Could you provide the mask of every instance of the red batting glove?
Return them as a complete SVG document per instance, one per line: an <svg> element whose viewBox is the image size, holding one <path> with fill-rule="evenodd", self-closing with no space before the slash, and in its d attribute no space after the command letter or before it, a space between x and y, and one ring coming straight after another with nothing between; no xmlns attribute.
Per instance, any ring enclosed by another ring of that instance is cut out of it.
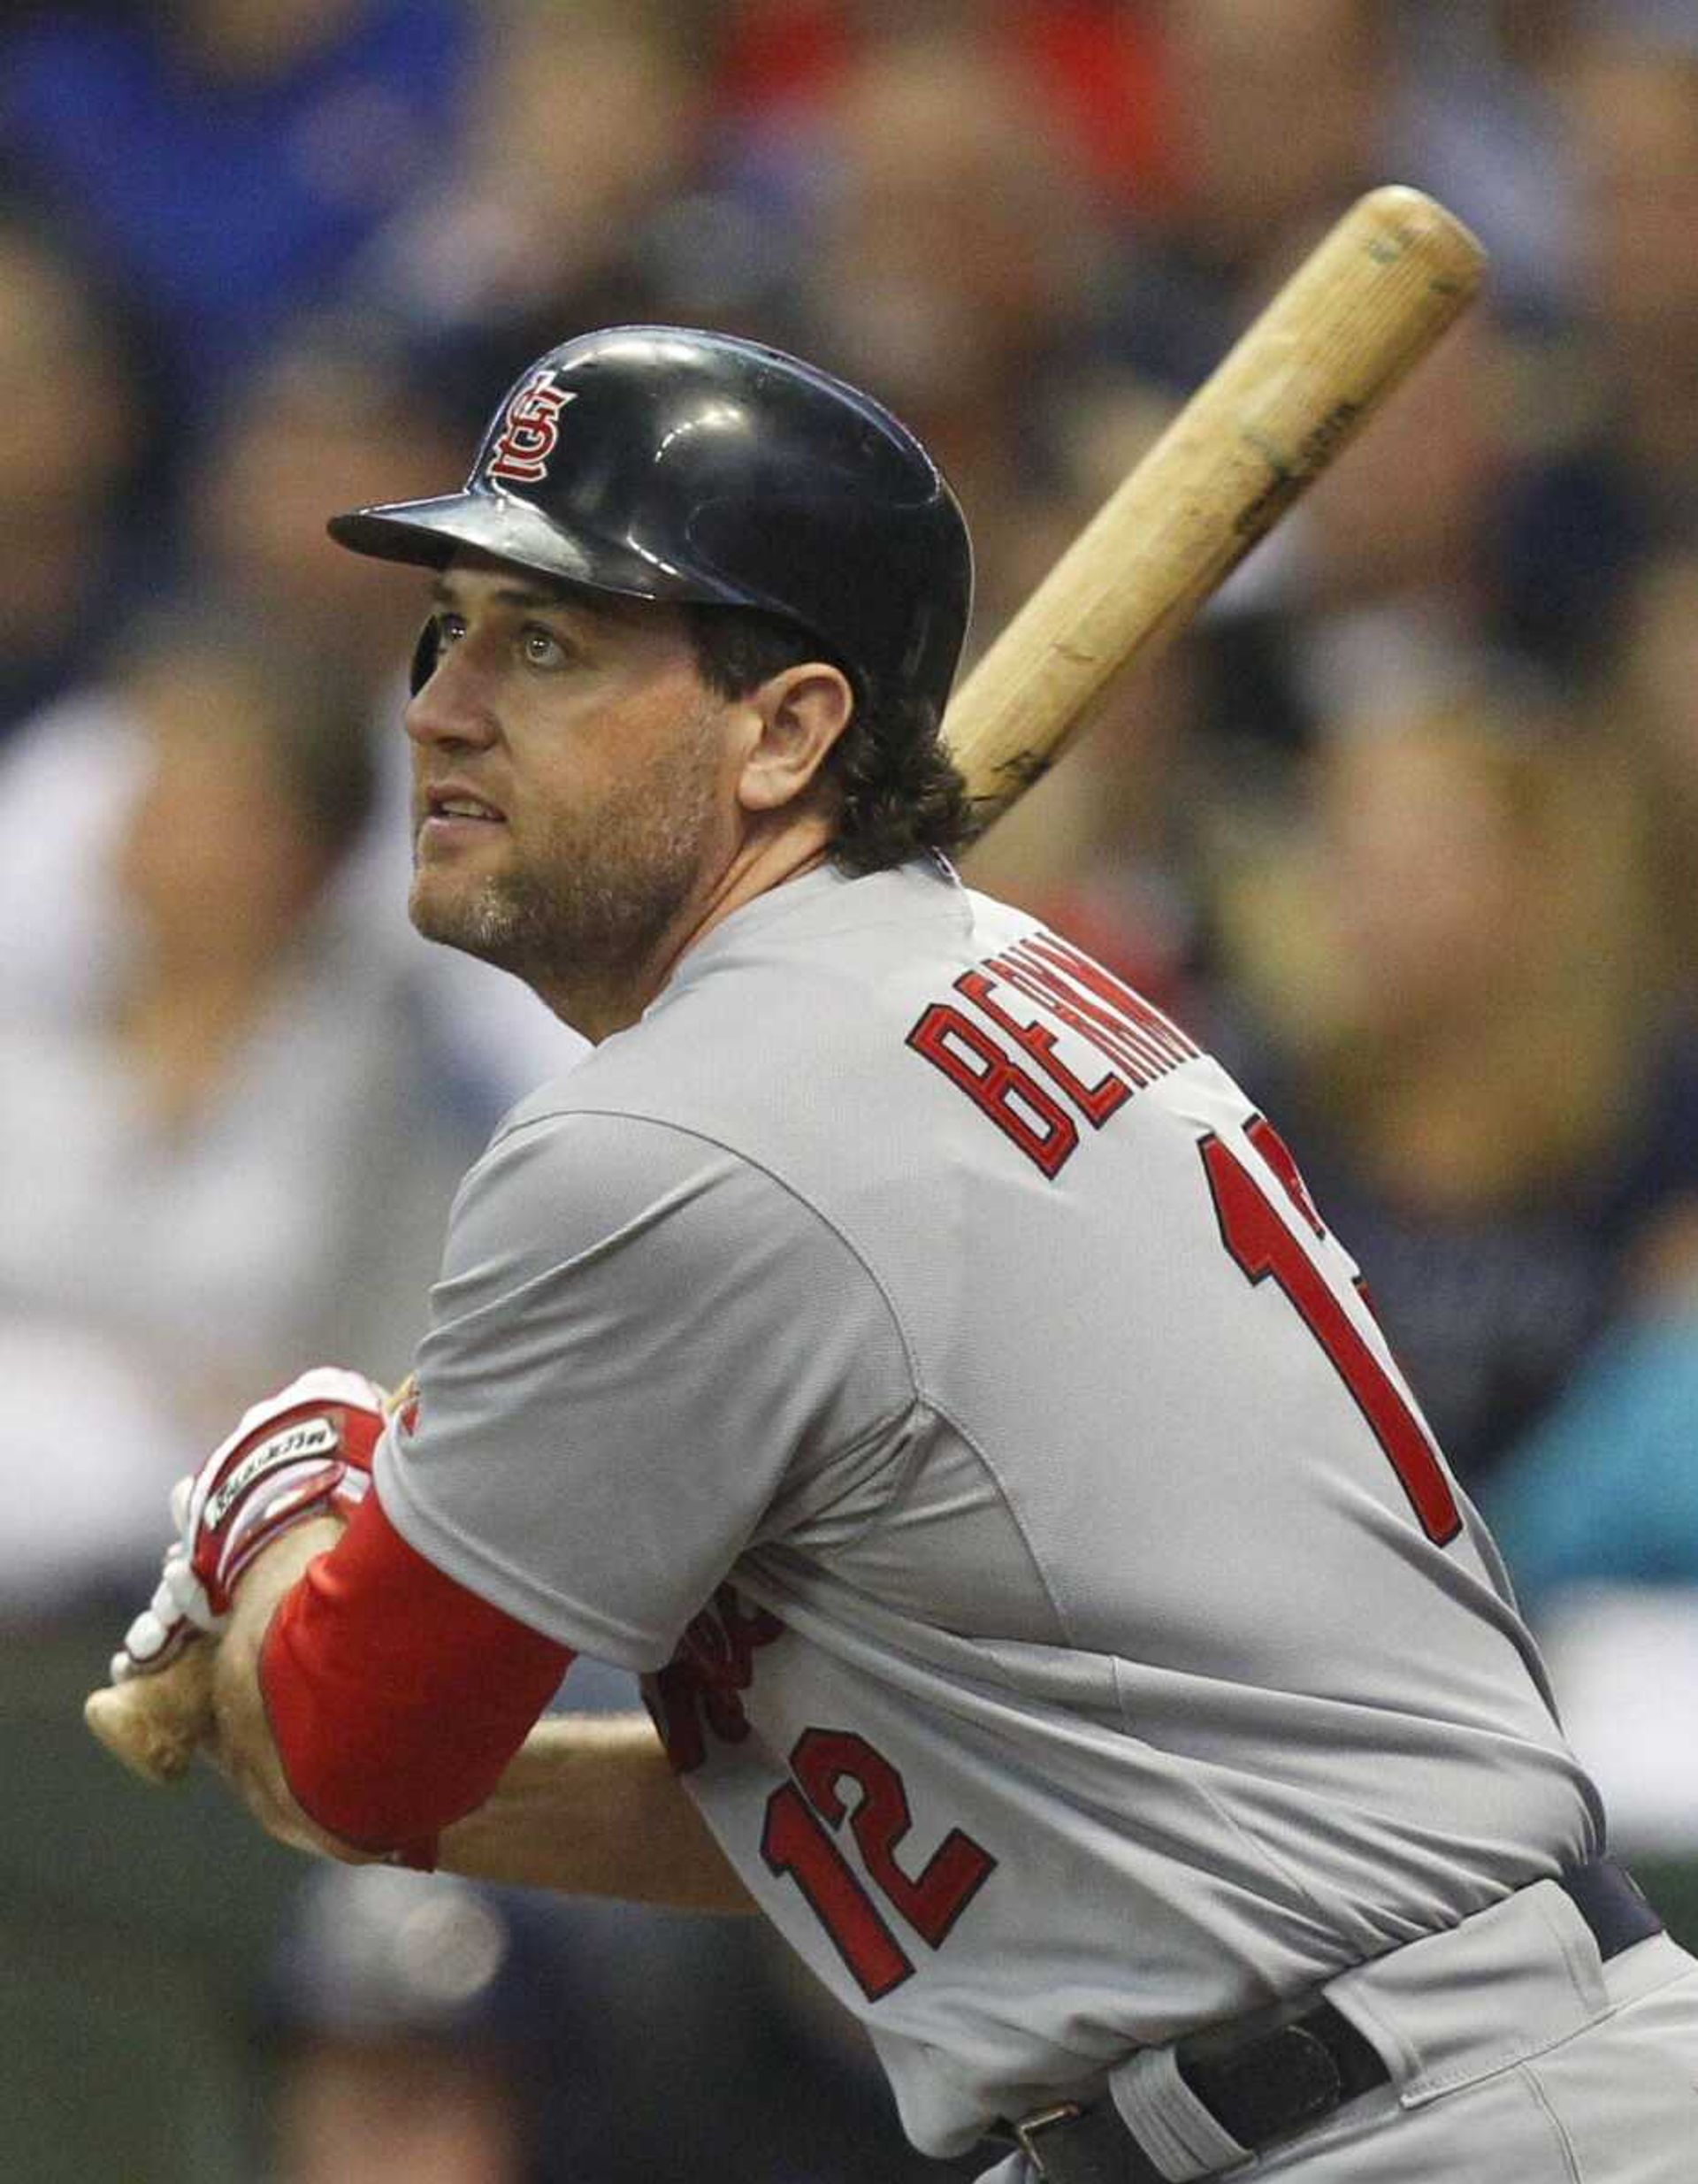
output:
<svg viewBox="0 0 1698 2184"><path fill-rule="evenodd" d="M111 1668L114 1682L164 1668L200 1632L217 1633L228 1615L238 1578L253 1559L282 1533L313 1516L348 1512L369 1490L371 1458L386 1422L385 1392L367 1377L340 1368L315 1368L247 1413L193 1477L179 1482L170 1506L179 1536L166 1553L162 1580L147 1610L134 1621Z"/></svg>

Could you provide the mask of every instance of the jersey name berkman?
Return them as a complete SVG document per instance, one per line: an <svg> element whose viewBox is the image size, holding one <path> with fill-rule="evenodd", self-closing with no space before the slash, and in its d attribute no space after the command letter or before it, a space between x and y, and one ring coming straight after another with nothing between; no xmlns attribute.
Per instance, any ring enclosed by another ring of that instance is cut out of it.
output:
<svg viewBox="0 0 1698 2184"><path fill-rule="evenodd" d="M1040 931L984 960L953 980L953 989L974 1013L941 1000L929 1005L906 1035L906 1044L946 1075L1047 1177L1055 1178L1080 1144L1079 1119L1098 1130L1134 1094L1200 1052L1174 1023L1098 964L1052 935ZM1090 1065L1110 1064L1090 1084L1067 1058L1082 1040L1090 1051Z"/></svg>

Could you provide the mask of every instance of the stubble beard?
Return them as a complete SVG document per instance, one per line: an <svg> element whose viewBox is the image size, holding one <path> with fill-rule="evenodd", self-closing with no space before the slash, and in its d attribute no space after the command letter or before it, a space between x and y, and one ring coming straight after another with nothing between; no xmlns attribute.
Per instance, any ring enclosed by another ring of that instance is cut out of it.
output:
<svg viewBox="0 0 1698 2184"><path fill-rule="evenodd" d="M463 893L431 885L427 874L416 871L409 908L413 923L424 938L460 950L512 973L557 1006L562 995L613 993L627 987L656 961L666 936L701 881L715 805L713 741L705 711L679 744L626 782L597 812L559 814L522 864L516 861Z"/></svg>

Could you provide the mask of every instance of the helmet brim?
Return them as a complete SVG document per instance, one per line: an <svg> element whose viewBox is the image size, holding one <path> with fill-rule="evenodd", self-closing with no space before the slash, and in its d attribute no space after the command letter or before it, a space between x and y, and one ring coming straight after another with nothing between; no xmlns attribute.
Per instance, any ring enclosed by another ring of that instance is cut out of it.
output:
<svg viewBox="0 0 1698 2184"><path fill-rule="evenodd" d="M568 583L656 602L701 602L735 605L753 603L724 586L712 586L627 542L578 539L518 496L468 489L450 495L358 509L330 518L326 529L337 544L368 557L436 569L446 569L458 551L468 548Z"/></svg>

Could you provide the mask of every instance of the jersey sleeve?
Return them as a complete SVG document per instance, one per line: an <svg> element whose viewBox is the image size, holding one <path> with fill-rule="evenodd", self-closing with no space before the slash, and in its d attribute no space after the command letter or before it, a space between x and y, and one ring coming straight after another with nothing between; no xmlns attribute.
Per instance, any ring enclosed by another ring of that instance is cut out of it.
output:
<svg viewBox="0 0 1698 2184"><path fill-rule="evenodd" d="M456 1201L417 1370L418 1401L379 1448L376 1486L393 1524L417 1550L470 1590L562 1644L639 1673L659 1667L740 1555L753 1544L827 1544L875 1519L899 1475L917 1400L905 1348L886 1302L850 1244L777 1180L723 1147L668 1124L619 1115L568 1113L517 1120L470 1173Z"/></svg>

